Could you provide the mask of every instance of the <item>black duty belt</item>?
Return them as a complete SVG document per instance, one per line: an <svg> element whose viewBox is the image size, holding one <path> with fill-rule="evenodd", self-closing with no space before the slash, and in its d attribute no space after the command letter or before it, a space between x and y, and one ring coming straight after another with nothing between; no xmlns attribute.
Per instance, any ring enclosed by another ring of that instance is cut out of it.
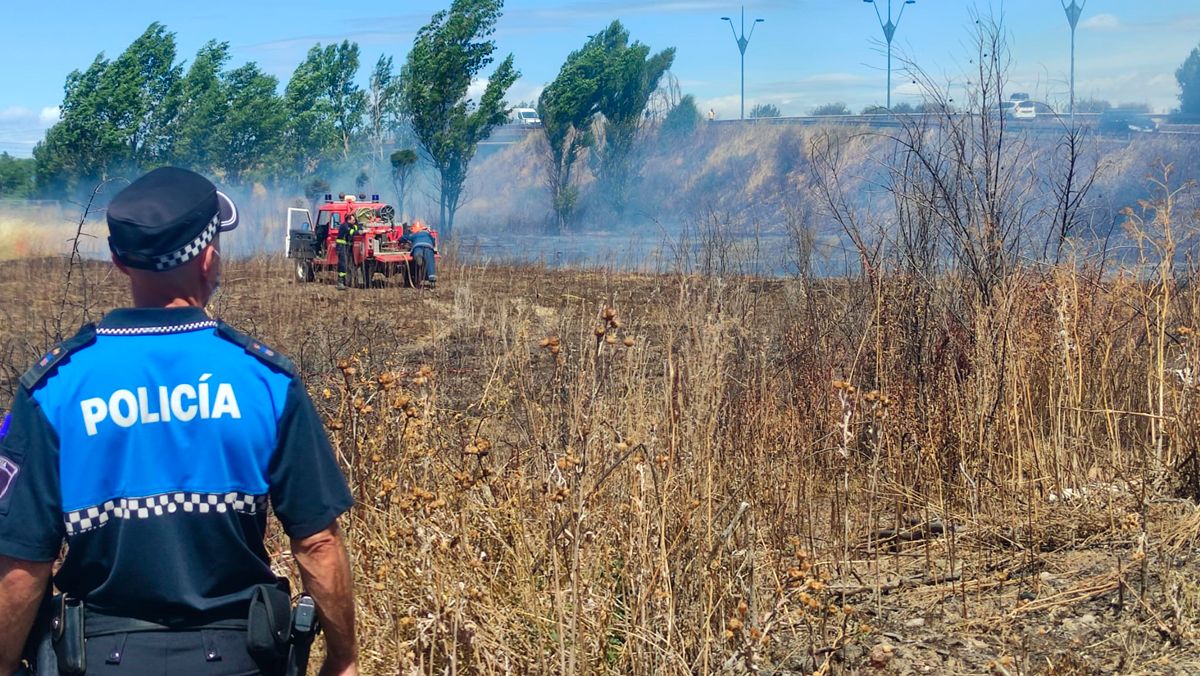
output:
<svg viewBox="0 0 1200 676"><path fill-rule="evenodd" d="M201 630L235 630L246 631L248 622L244 619L227 619L202 622L174 623L168 624L134 618L107 615L88 609L85 613L85 623L84 636L88 638L126 633L194 631Z"/></svg>

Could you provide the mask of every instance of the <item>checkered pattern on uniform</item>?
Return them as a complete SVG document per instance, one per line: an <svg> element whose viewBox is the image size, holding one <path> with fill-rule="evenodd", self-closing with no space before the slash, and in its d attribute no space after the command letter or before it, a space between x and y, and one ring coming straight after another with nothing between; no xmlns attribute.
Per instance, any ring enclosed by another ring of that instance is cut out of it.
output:
<svg viewBox="0 0 1200 676"><path fill-rule="evenodd" d="M124 336L179 333L209 328L216 328L218 324L214 319L205 321L177 325L156 327L96 328L97 335Z"/></svg>
<svg viewBox="0 0 1200 676"><path fill-rule="evenodd" d="M115 520L143 519L177 513L192 513L203 514L232 512L253 515L266 509L267 495L253 495L235 491L226 493L204 493L178 492L138 498L115 498L102 504L65 513L64 518L67 534L75 535L99 528Z"/></svg>
<svg viewBox="0 0 1200 676"><path fill-rule="evenodd" d="M220 223L220 217L218 212L196 238L182 248L172 253L151 258L157 271L163 271L180 266L197 257L216 236Z"/></svg>

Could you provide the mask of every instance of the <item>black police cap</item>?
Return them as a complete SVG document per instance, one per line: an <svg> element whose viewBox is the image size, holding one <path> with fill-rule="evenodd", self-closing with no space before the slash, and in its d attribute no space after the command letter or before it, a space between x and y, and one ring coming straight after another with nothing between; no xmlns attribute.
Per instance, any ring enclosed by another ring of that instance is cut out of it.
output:
<svg viewBox="0 0 1200 676"><path fill-rule="evenodd" d="M188 170L172 167L163 167L145 174L118 193L109 204L107 211L110 249L121 263L133 268L162 271L180 266L199 256L219 233L237 228L238 214L235 204L206 178Z"/></svg>

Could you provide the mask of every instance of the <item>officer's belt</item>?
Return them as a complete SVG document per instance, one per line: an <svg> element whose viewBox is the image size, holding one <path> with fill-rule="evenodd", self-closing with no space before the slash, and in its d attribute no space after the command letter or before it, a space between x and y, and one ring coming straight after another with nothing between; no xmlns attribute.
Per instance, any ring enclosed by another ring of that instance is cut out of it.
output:
<svg viewBox="0 0 1200 676"><path fill-rule="evenodd" d="M347 241L343 239L337 239L336 238L335 243L339 245L346 245Z"/></svg>
<svg viewBox="0 0 1200 676"><path fill-rule="evenodd" d="M127 633L211 630L235 630L246 631L248 622L244 619L229 619L177 624L165 624L134 618L106 615L87 608L85 612L85 623L84 636L88 638Z"/></svg>

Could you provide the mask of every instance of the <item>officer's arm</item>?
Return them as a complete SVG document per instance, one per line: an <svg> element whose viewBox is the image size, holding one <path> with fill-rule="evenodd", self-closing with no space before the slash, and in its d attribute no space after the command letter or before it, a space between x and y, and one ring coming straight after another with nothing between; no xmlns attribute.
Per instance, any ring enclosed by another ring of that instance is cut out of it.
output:
<svg viewBox="0 0 1200 676"><path fill-rule="evenodd" d="M0 674L10 674L16 671L26 639L30 631L49 581L52 566L52 562L31 562L0 555L0 618L5 618L5 624L12 628L0 632Z"/></svg>
<svg viewBox="0 0 1200 676"><path fill-rule="evenodd" d="M291 540L292 551L298 563L305 591L314 598L326 640L327 659L319 674L357 674L357 647L355 637L355 614L350 561L340 532L335 521L330 527L310 536Z"/></svg>

